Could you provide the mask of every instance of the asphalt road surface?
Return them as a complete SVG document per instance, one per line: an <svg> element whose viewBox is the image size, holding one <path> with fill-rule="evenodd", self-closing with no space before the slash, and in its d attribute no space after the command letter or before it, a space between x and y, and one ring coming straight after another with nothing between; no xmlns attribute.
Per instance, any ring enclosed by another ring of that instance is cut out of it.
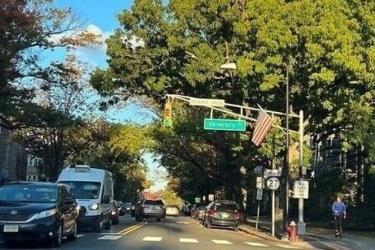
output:
<svg viewBox="0 0 375 250"><path fill-rule="evenodd" d="M73 242L64 240L60 249L73 250L83 249L98 250L111 250L120 249L143 250L195 250L199 249L210 250L212 249L217 250L267 249L299 249L287 243L282 243L262 240L248 235L242 232L235 232L231 230L221 229L207 229L195 221L187 217L167 217L164 221L158 222L154 220L146 220L143 222L137 222L128 215L121 217L119 225L112 226L110 231L103 231L103 233L96 233L88 231L79 232L78 239ZM4 248L9 247L13 249L48 249L48 246L34 242L22 242L9 246L0 243L0 248Z"/></svg>

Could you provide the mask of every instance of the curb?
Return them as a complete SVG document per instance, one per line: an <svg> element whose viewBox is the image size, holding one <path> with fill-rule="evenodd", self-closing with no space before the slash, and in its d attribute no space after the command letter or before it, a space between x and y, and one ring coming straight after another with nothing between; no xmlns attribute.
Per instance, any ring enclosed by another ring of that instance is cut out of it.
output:
<svg viewBox="0 0 375 250"><path fill-rule="evenodd" d="M265 240L267 240L279 242L283 240L280 240L275 237L271 236L259 231L252 230L240 225L239 228L239 230L243 232L262 239Z"/></svg>

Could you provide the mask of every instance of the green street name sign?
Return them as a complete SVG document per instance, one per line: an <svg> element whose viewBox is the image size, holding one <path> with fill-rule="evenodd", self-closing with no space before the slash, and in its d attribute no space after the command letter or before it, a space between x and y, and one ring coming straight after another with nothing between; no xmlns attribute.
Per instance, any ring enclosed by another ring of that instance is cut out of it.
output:
<svg viewBox="0 0 375 250"><path fill-rule="evenodd" d="M213 130L232 131L246 131L246 121L242 120L224 119L213 119L205 118L204 121L204 129L207 130Z"/></svg>

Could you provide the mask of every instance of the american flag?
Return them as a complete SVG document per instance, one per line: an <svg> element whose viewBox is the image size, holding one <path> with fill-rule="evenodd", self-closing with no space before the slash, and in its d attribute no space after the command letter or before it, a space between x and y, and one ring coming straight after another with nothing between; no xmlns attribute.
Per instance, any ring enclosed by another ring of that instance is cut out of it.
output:
<svg viewBox="0 0 375 250"><path fill-rule="evenodd" d="M252 141L256 146L260 146L268 132L272 126L273 120L264 110L261 110L259 113L255 126L255 128L253 132Z"/></svg>

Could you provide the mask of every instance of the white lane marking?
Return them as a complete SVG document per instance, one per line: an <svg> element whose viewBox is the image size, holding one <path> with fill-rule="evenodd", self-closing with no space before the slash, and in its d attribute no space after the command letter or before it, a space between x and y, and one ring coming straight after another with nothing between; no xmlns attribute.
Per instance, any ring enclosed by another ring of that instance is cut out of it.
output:
<svg viewBox="0 0 375 250"><path fill-rule="evenodd" d="M212 242L216 243L214 244L219 244L232 245L232 243L226 240L212 240Z"/></svg>
<svg viewBox="0 0 375 250"><path fill-rule="evenodd" d="M117 240L123 237L121 236L107 235L101 237L99 237L98 240Z"/></svg>
<svg viewBox="0 0 375 250"><path fill-rule="evenodd" d="M198 243L198 240L197 239L187 238L181 238L179 239L180 243Z"/></svg>
<svg viewBox="0 0 375 250"><path fill-rule="evenodd" d="M267 247L268 247L268 245L260 243L254 242L243 242L246 244L252 246Z"/></svg>
<svg viewBox="0 0 375 250"><path fill-rule="evenodd" d="M282 248L291 249L298 249L298 247L285 245L279 244L275 245Z"/></svg>
<svg viewBox="0 0 375 250"><path fill-rule="evenodd" d="M150 241L155 242L163 240L162 239L162 237L145 237L141 240L144 241Z"/></svg>
<svg viewBox="0 0 375 250"><path fill-rule="evenodd" d="M77 234L77 238L80 238L86 236L82 234Z"/></svg>
<svg viewBox="0 0 375 250"><path fill-rule="evenodd" d="M175 223L179 224L183 224L187 225L191 223L188 222L178 221Z"/></svg>

